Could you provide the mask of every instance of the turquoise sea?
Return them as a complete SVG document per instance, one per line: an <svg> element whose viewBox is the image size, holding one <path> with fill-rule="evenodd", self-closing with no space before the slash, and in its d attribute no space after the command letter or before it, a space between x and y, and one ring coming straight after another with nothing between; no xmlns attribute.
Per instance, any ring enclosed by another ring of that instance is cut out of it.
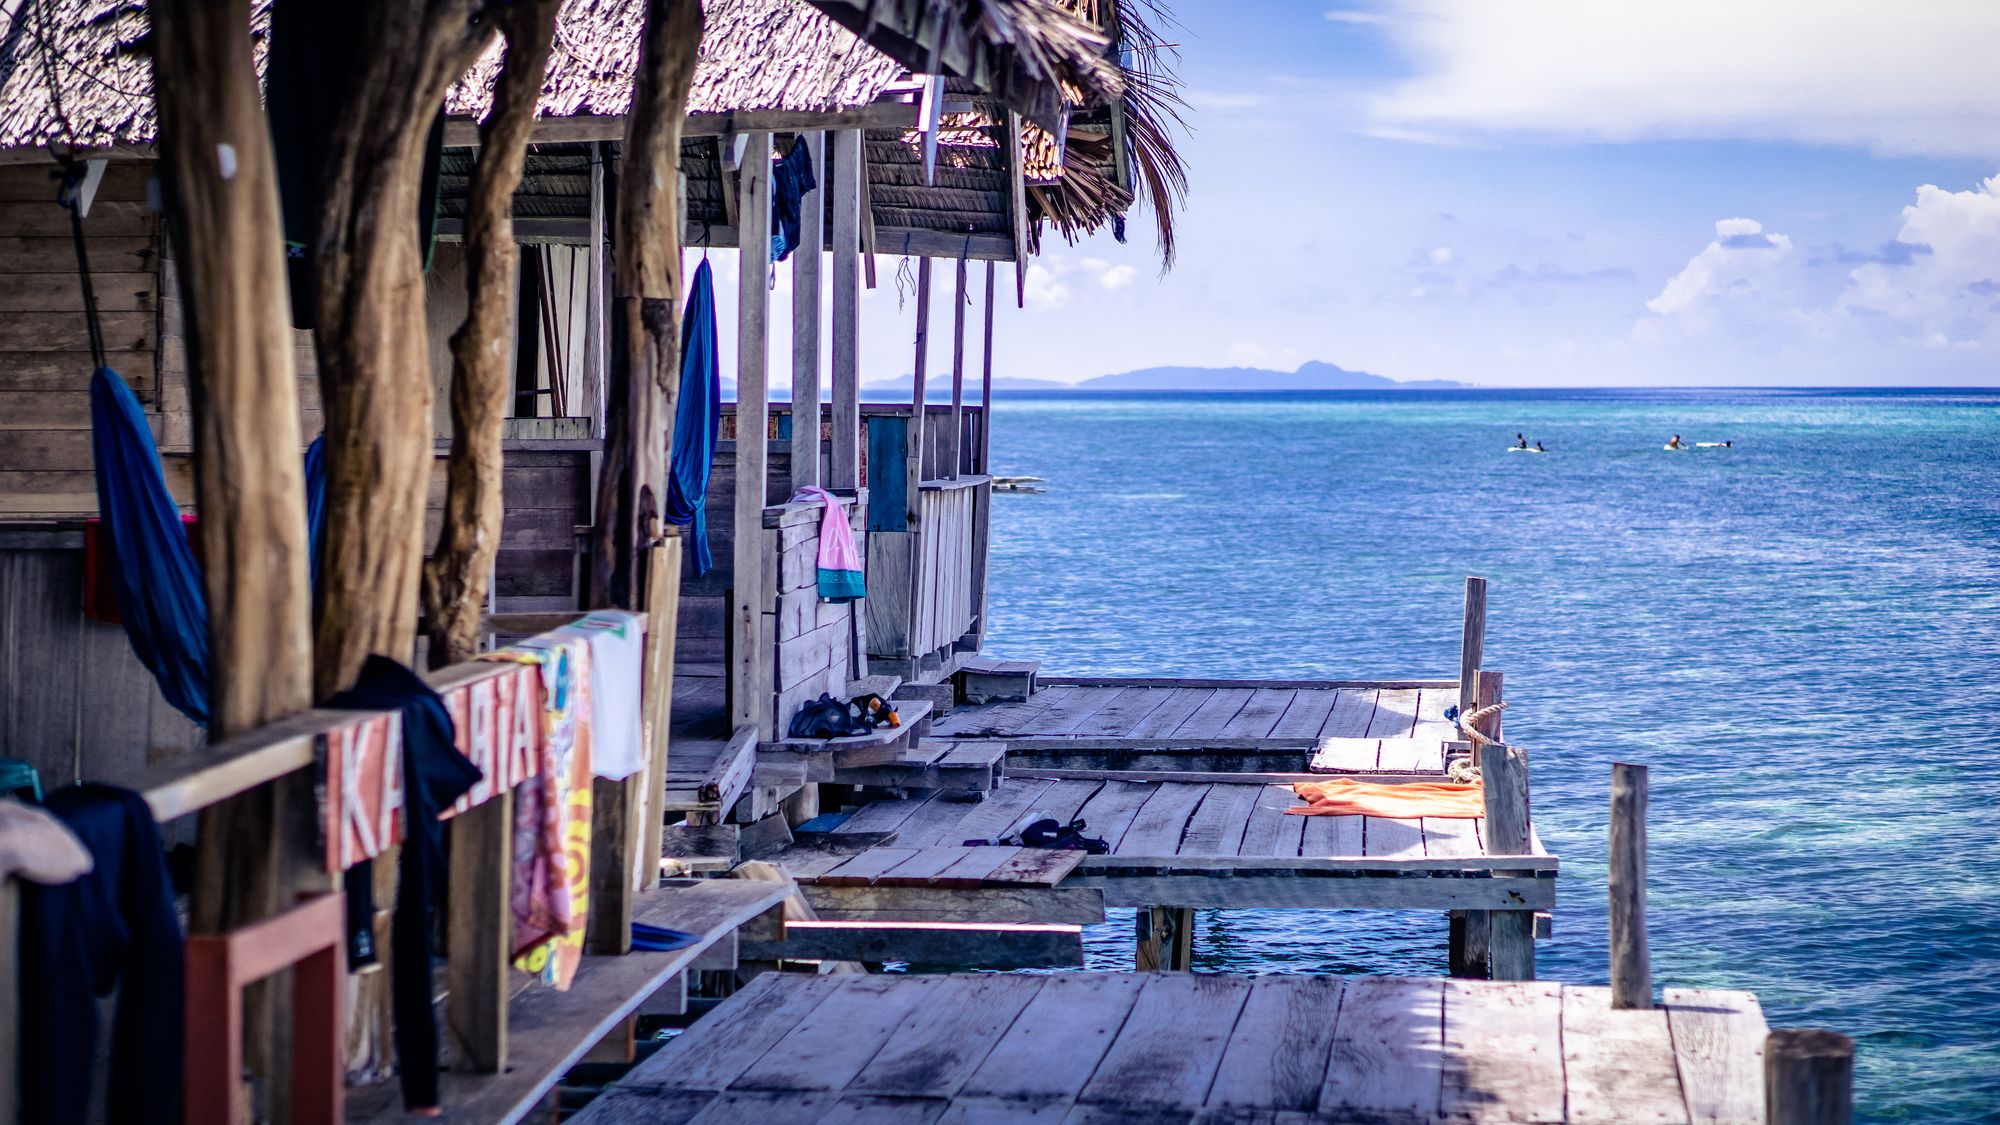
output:
<svg viewBox="0 0 2000 1125"><path fill-rule="evenodd" d="M1769 390L1006 396L995 403L993 471L1047 477L1046 494L995 497L991 649L1067 673L1346 678L1455 675L1463 576L1491 579L1487 664L1507 673L1509 739L1530 747L1536 823L1564 864L1554 939L1539 945L1542 976L1586 983L1606 980L1603 870L1610 762L1652 765L1650 927L1656 983L1755 990L1773 1026L1832 1027L1859 1040L1858 1101L1868 1121L2000 1122L2000 393ZM1444 973L1442 915L1263 912L1198 917L1196 960L1202 970ZM1130 912L1088 935L1092 967L1130 967ZM1734 448L1671 453L1660 448L1673 433ZM1506 453L1518 431L1554 450L1547 457Z"/></svg>

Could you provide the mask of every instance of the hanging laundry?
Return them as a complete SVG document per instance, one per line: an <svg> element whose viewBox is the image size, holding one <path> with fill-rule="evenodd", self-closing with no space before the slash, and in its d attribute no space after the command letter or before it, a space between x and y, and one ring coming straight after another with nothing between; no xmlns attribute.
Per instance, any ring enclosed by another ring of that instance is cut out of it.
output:
<svg viewBox="0 0 2000 1125"><path fill-rule="evenodd" d="M1334 778L1324 782L1301 782L1292 786L1295 793L1309 803L1305 806L1294 806L1285 811L1299 815L1359 815L1398 819L1426 817L1468 819L1485 817L1482 785L1439 782L1369 782L1351 778Z"/></svg>
<svg viewBox="0 0 2000 1125"><path fill-rule="evenodd" d="M406 1109L435 1108L439 1103L437 1069L438 1037L432 1000L434 909L445 889L446 861L440 816L481 779L481 771L455 748L456 729L441 697L414 671L386 657L370 655L353 686L325 702L326 708L401 712L402 720L403 835L395 910L392 925L392 1008L396 1053ZM348 868L345 879L350 929L373 938L373 860Z"/></svg>
<svg viewBox="0 0 2000 1125"><path fill-rule="evenodd" d="M543 678L544 736L542 771L517 789L511 906L515 922L514 965L566 990L580 961L588 904L592 792L589 643L581 637L544 636L486 654L481 658L537 665Z"/></svg>
<svg viewBox="0 0 2000 1125"><path fill-rule="evenodd" d="M694 273L682 328L682 368L664 518L669 524L691 525L696 576L707 574L714 567L707 529L706 500L719 435L720 395L716 316L712 277L709 261L704 257Z"/></svg>
<svg viewBox="0 0 2000 1125"><path fill-rule="evenodd" d="M182 1109L184 1002L183 942L157 825L144 798L128 790L88 783L51 793L45 807L89 850L92 866L87 874L58 886L22 885L19 978L21 997L20 1120L31 1122L179 1122ZM112 1020L106 1105L96 1114L89 1106L98 1051L100 1000L116 991L117 998Z"/></svg>
<svg viewBox="0 0 2000 1125"><path fill-rule="evenodd" d="M642 717L642 679L645 636L641 620L636 614L617 610L598 610L556 631L557 635L583 637L589 645L591 704L590 754L594 776L618 781L641 770L646 763Z"/></svg>
<svg viewBox="0 0 2000 1125"><path fill-rule="evenodd" d="M68 883L88 873L93 868L91 855L74 833L45 808L10 798L0 798L0 882L15 876L47 887Z"/></svg>
<svg viewBox="0 0 2000 1125"><path fill-rule="evenodd" d="M782 261L801 243L800 230L804 197L816 189L817 183L813 173L811 152L803 136L796 136L786 155L774 161L772 191L772 262Z"/></svg>
<svg viewBox="0 0 2000 1125"><path fill-rule="evenodd" d="M819 487L800 488L790 499L791 503L821 502L823 506L817 553L817 590L822 599L835 603L852 602L866 597L866 579L845 510L835 496Z"/></svg>

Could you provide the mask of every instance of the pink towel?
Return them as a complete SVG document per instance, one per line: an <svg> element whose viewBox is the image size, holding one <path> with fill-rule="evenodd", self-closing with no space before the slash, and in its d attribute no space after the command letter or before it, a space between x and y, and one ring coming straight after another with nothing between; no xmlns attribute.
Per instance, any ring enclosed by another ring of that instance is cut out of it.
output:
<svg viewBox="0 0 2000 1125"><path fill-rule="evenodd" d="M830 602L850 602L866 597L866 584L861 561L853 540L846 511L835 496L820 488L809 487L798 489L790 499L790 503L805 503L817 500L824 505L817 555L817 588L821 597Z"/></svg>

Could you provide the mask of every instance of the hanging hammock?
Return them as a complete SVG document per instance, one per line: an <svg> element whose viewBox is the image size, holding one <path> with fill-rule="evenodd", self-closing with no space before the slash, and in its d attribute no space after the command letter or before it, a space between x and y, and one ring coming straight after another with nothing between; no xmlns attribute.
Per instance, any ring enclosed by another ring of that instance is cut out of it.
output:
<svg viewBox="0 0 2000 1125"><path fill-rule="evenodd" d="M683 358L664 519L679 526L692 524L696 575L706 574L713 566L707 531L706 499L719 432L720 414L719 360L717 349L716 315L710 266L705 256L694 274L682 328Z"/></svg>

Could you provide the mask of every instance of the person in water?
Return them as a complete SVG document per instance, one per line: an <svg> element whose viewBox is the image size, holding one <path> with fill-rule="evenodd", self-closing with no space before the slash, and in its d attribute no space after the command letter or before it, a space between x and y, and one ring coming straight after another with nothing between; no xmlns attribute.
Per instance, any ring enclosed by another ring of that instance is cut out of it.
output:
<svg viewBox="0 0 2000 1125"><path fill-rule="evenodd" d="M1678 450L1684 447L1679 435L1675 433L1665 447L1671 450Z"/></svg>
<svg viewBox="0 0 2000 1125"><path fill-rule="evenodd" d="M1534 451L1541 453L1546 453L1547 451L1542 442L1543 441L1537 440L1534 444Z"/></svg>
<svg viewBox="0 0 2000 1125"><path fill-rule="evenodd" d="M1516 449L1528 449L1528 443L1523 434L1517 433L1517 440Z"/></svg>

